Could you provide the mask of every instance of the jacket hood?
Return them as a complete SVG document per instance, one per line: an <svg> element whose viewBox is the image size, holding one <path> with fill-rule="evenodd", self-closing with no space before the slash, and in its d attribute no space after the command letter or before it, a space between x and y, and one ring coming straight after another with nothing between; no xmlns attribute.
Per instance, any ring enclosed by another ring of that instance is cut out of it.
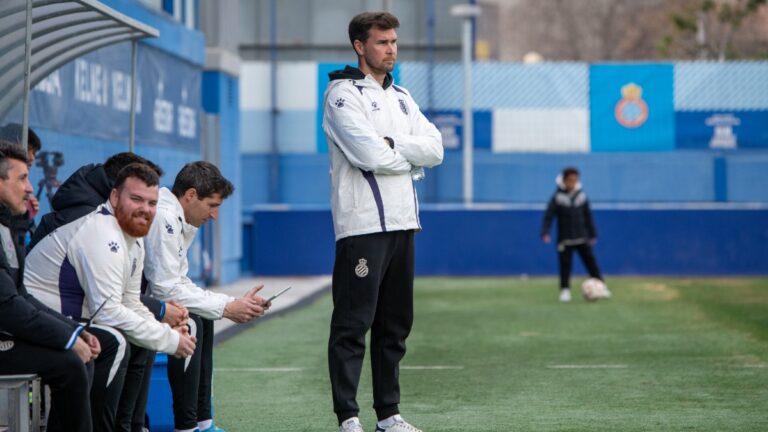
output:
<svg viewBox="0 0 768 432"><path fill-rule="evenodd" d="M366 79L367 77L360 69L348 65L343 69L337 70L329 73L329 77L330 81L343 80L353 80L358 81L356 85L368 86L371 83ZM387 73L382 86L385 90L393 84L393 78L391 73ZM369 80L372 81L378 85L378 82L374 79Z"/></svg>
<svg viewBox="0 0 768 432"><path fill-rule="evenodd" d="M83 205L97 207L109 198L113 183L107 176L102 164L90 164L82 167L70 176L60 187L55 194L51 202L51 206L55 212L68 208Z"/></svg>
<svg viewBox="0 0 768 432"><path fill-rule="evenodd" d="M557 186L559 190L563 191L567 191L563 180L562 174L561 174L556 177L555 181ZM577 182L576 186L573 192L574 193L579 191L583 188L581 182Z"/></svg>

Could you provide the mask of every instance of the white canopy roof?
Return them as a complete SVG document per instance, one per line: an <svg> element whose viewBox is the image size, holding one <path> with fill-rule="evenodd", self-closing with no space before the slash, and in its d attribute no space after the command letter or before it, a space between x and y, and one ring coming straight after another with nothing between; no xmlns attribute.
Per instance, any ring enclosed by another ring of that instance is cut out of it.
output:
<svg viewBox="0 0 768 432"><path fill-rule="evenodd" d="M0 5L0 119L4 115L24 97L25 49L28 1L32 3L32 24L30 70L30 87L34 86L52 72L77 57L106 46L147 37L158 37L159 31L116 11L95 0L1 0Z"/></svg>

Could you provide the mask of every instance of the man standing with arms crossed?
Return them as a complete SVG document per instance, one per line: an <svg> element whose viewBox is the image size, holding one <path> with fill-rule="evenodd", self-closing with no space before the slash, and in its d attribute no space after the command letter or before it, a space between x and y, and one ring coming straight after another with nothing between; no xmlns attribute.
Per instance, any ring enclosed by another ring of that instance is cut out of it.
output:
<svg viewBox="0 0 768 432"><path fill-rule="evenodd" d="M442 163L443 151L441 135L435 126L429 122L406 90L393 84L392 74L397 56L397 17L385 12L367 12L354 16L349 25L349 39L358 57L358 68L349 67L332 73L324 99L324 129L328 142L331 161L332 208L336 241L336 253L332 286L334 306L329 343L329 366L335 412L342 432L362 432L356 396L365 350L365 335L371 329L371 364L373 379L374 405L378 420L376 431L403 432L421 432L400 417L399 364L406 351L405 343L413 321L414 232L420 230L416 192L413 181L423 178L422 167L431 167Z"/></svg>
<svg viewBox="0 0 768 432"><path fill-rule="evenodd" d="M216 166L208 162L200 161L186 164L178 174L171 189L160 188L156 218L146 238L145 275L149 285L148 292L154 297L164 301L177 301L190 311L190 333L197 338L198 345L191 359L168 359L168 375L173 397L174 422L176 431L224 432L213 423L211 403L212 385L214 320L227 318L237 323L244 323L261 316L268 307L263 299L255 294L263 287L258 285L239 299L200 288L188 276L188 266L187 254L199 227L209 220L217 219L220 206L235 188L221 173Z"/></svg>

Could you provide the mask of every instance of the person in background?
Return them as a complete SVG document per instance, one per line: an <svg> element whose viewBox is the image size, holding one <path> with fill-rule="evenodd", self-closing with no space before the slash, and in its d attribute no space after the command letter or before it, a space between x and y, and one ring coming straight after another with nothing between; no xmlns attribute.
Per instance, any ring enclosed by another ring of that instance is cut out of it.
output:
<svg viewBox="0 0 768 432"><path fill-rule="evenodd" d="M26 238L32 235L35 229L35 225L34 220L38 213L40 208L38 200L32 190L29 195L26 201L26 212L21 215L16 215L12 217L12 224L25 243ZM42 143L39 137L32 128L28 128L27 149L26 149L28 169L31 169L36 159L37 153L42 149ZM0 139L22 146L22 125L15 123L9 123L0 129Z"/></svg>
<svg viewBox="0 0 768 432"><path fill-rule="evenodd" d="M603 279L591 247L597 243L597 235L588 199L580 184L580 172L575 167L566 167L556 179L557 188L550 200L543 218L541 229L541 238L546 244L551 242L550 228L553 218L557 218L557 249L559 261L560 285L559 301L564 302L571 302L570 278L572 266L572 257L574 251L578 252L591 278Z"/></svg>

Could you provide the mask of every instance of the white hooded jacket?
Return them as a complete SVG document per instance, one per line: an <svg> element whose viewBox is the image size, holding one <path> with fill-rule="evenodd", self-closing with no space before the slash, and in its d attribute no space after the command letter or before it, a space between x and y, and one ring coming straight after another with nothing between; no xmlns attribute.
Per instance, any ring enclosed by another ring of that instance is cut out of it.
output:
<svg viewBox="0 0 768 432"><path fill-rule="evenodd" d="M188 250L194 239L198 229L186 222L183 210L177 197L168 188L160 188L156 215L149 232L145 239L146 255L144 263L145 277L149 283L148 292L151 296L163 301L174 300L185 306L189 311L207 319L216 320L222 318L226 304L236 299L198 287L188 276L189 266L187 256Z"/></svg>
<svg viewBox="0 0 768 432"><path fill-rule="evenodd" d="M401 87L393 85L391 76L387 75L383 87L370 75L365 75L358 69L347 66L344 70L334 72L329 75L331 79L324 97L324 116L323 127L328 141L331 164L331 200L336 240L350 236L400 230L421 230L418 215L418 201L410 172L415 167L432 167L441 163L443 158L442 138L436 127L428 121L408 92ZM384 136L392 139L395 148L390 148Z"/></svg>
<svg viewBox="0 0 768 432"><path fill-rule="evenodd" d="M179 334L168 325L157 321L154 316L140 301L141 282L144 259L144 248L143 239L130 236L121 229L108 200L93 212L55 230L38 243L27 256L24 282L29 292L47 306L75 319L89 319L103 303L105 305L93 319L95 323L106 325L122 331L130 342L150 350L174 354L179 344Z"/></svg>

